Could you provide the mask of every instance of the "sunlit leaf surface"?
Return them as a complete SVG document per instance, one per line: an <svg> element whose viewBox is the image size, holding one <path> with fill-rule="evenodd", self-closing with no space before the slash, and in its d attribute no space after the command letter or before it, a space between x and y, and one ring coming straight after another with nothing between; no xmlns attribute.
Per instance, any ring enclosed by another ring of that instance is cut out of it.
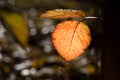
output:
<svg viewBox="0 0 120 80"><path fill-rule="evenodd" d="M90 31L87 25L82 22L79 22L79 23L76 21L64 21L66 22L59 23L56 27L52 34L52 41L56 49L60 55L64 58L65 58L66 61L70 61L74 59L83 53L85 49L89 46L91 39Z"/></svg>
<svg viewBox="0 0 120 80"><path fill-rule="evenodd" d="M67 9L69 10L65 9L57 9L53 10L50 10L46 12L41 15L42 14L38 15L41 17L48 18L55 18L53 19L62 18L72 18L81 17L85 17L85 12L81 10L71 10Z"/></svg>

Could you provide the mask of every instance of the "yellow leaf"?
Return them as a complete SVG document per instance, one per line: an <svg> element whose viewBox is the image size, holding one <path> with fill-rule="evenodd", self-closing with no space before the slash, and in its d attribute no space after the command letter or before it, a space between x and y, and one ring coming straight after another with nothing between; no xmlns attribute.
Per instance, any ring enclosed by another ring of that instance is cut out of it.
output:
<svg viewBox="0 0 120 80"><path fill-rule="evenodd" d="M79 22L79 23L76 21L65 21L63 22L58 24L54 30L52 34L52 41L54 46L58 52L66 61L70 61L76 58L84 52L84 51L89 45L91 41L91 36L90 32L89 27L82 22Z"/></svg>
<svg viewBox="0 0 120 80"><path fill-rule="evenodd" d="M88 67L87 65L87 70L88 74L94 74L95 72L95 67L91 65L89 65Z"/></svg>
<svg viewBox="0 0 120 80"><path fill-rule="evenodd" d="M15 12L9 12L1 10L0 12L0 16L5 24L6 24L8 29L14 36L17 40L23 47L27 47L28 46L28 42L29 30L28 26L23 16Z"/></svg>

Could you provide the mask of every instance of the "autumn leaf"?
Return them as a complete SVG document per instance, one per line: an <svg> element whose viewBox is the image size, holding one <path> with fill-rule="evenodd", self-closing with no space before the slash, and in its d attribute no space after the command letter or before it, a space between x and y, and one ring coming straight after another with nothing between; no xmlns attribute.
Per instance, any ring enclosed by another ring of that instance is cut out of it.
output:
<svg viewBox="0 0 120 80"><path fill-rule="evenodd" d="M40 16L38 17L49 18L57 19L60 18L72 18L81 17L85 17L85 12L81 10L77 10L63 9L56 9L54 10L50 10L45 12L45 13L37 15Z"/></svg>
<svg viewBox="0 0 120 80"><path fill-rule="evenodd" d="M89 45L91 41L91 39L90 30L88 26L82 22L80 22L69 20L70 21L65 21L58 24L54 30L52 34L52 41L55 48L58 52L66 61L70 61L76 58L82 54Z"/></svg>
<svg viewBox="0 0 120 80"><path fill-rule="evenodd" d="M22 47L28 47L28 40L29 32L29 28L23 16L18 13L14 12L4 11L5 10L0 10L0 16L6 26L7 26L9 32L10 31L16 39L20 44Z"/></svg>

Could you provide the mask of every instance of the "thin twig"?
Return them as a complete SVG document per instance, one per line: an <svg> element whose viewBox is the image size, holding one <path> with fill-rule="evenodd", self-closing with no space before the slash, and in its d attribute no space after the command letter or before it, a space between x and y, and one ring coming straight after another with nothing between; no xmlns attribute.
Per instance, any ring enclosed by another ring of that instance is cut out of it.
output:
<svg viewBox="0 0 120 80"><path fill-rule="evenodd" d="M64 68L60 67L59 68L60 70L66 78L68 80L72 80L70 78L70 74L65 71Z"/></svg>
<svg viewBox="0 0 120 80"><path fill-rule="evenodd" d="M103 20L103 18L91 16L87 16L89 17L85 17L85 19L94 19Z"/></svg>

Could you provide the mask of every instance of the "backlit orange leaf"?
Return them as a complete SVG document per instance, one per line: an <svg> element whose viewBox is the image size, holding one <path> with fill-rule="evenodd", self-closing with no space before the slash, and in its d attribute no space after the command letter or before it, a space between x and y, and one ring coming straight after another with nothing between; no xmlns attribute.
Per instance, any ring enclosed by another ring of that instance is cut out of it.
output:
<svg viewBox="0 0 120 80"><path fill-rule="evenodd" d="M77 10L63 9L54 9L56 10L51 10L47 11L41 15L41 14L38 16L45 18L55 18L53 19L62 18L72 18L81 17L85 17L85 12L81 10Z"/></svg>
<svg viewBox="0 0 120 80"><path fill-rule="evenodd" d="M54 30L52 34L52 41L54 46L57 51L66 61L70 61L76 58L84 52L84 51L89 45L91 41L91 37L89 27L85 24L82 22L72 21L68 20L70 21L65 21L58 24Z"/></svg>

